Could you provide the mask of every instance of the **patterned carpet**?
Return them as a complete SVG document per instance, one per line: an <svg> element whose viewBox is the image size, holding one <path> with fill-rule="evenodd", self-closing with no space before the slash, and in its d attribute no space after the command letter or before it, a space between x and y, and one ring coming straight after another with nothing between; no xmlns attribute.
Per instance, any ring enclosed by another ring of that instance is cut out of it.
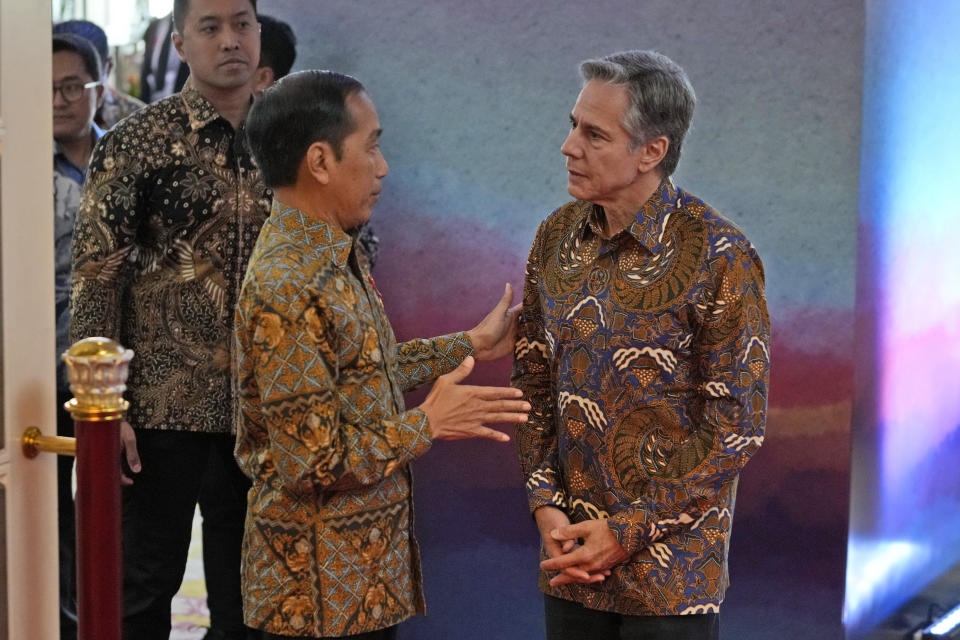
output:
<svg viewBox="0 0 960 640"><path fill-rule="evenodd" d="M198 640L202 639L209 624L209 612L207 608L202 558L201 531L201 520L198 508L194 516L192 537L186 569L182 585L172 604L172 628L170 640Z"/></svg>

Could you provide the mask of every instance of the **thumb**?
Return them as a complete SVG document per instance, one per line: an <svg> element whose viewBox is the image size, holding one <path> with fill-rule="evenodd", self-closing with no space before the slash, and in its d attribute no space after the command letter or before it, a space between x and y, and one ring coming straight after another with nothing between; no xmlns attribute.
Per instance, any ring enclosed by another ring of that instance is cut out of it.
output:
<svg viewBox="0 0 960 640"><path fill-rule="evenodd" d="M454 384L458 384L464 380L473 370L475 360L474 360L473 356L467 356L458 367L445 376Z"/></svg>
<svg viewBox="0 0 960 640"><path fill-rule="evenodd" d="M511 283L506 283L504 293L497 305L497 309L505 313L513 299L513 289Z"/></svg>
<svg viewBox="0 0 960 640"><path fill-rule="evenodd" d="M562 525L556 528L551 532L551 536L558 541L573 540L581 536L580 535L578 524L569 524L565 525Z"/></svg>

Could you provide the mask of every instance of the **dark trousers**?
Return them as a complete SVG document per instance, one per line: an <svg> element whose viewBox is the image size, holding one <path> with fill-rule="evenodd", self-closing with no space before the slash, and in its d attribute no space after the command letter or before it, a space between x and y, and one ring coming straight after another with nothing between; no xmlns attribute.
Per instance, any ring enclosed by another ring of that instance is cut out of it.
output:
<svg viewBox="0 0 960 640"><path fill-rule="evenodd" d="M546 640L719 640L719 615L714 613L678 616L632 616L588 609L577 603L545 595Z"/></svg>
<svg viewBox="0 0 960 640"><path fill-rule="evenodd" d="M236 601L239 605L240 548L249 482L240 471L233 458L234 439L233 435L151 430L136 430L137 444L142 466L141 472L133 476L134 485L123 488L124 640L168 640L171 627L171 601L182 583L191 536L194 512L211 456L217 457L228 471L219 499L234 518L232 523L223 522L221 526L235 530L230 542L222 542L215 555L217 566L205 567L209 573L236 584ZM237 637L242 638L242 621L238 619Z"/></svg>
<svg viewBox="0 0 960 640"><path fill-rule="evenodd" d="M255 634L247 632L243 624L241 583L237 550L241 548L246 505L246 496L250 483L239 469L231 454L228 460L212 449L201 485L198 502L202 518L202 543L204 572L208 607L210 615L210 631L204 640L259 638Z"/></svg>
<svg viewBox="0 0 960 640"><path fill-rule="evenodd" d="M270 634L265 634L264 640L394 640L396 637L397 626L394 626L376 631L346 636L337 638L306 636L293 637Z"/></svg>
<svg viewBox="0 0 960 640"><path fill-rule="evenodd" d="M74 456L57 456L59 562L59 600L61 640L76 640L77 632L76 543L76 527L75 506L72 491L72 472ZM74 423L69 413L62 405L73 397L69 391L57 391L57 436L74 437Z"/></svg>

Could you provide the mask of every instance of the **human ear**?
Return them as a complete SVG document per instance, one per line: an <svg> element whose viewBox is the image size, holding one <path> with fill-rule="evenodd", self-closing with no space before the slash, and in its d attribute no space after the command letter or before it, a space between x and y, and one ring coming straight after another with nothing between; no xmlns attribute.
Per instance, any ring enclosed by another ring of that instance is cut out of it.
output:
<svg viewBox="0 0 960 640"><path fill-rule="evenodd" d="M328 142L318 141L310 145L307 150L303 162L303 166L305 170L312 178L317 183L323 185L329 184L331 179L330 170L334 161L333 150Z"/></svg>
<svg viewBox="0 0 960 640"><path fill-rule="evenodd" d="M257 68L253 76L253 92L258 95L275 82L274 81L274 72L272 68L265 66Z"/></svg>
<svg viewBox="0 0 960 640"><path fill-rule="evenodd" d="M170 36L175 49L182 60L186 60L183 50L183 40L182 36L178 32L174 32Z"/></svg>
<svg viewBox="0 0 960 640"><path fill-rule="evenodd" d="M665 156L669 148L669 139L665 136L657 136L641 144L637 151L638 168L641 172L645 173L653 169L659 165Z"/></svg>

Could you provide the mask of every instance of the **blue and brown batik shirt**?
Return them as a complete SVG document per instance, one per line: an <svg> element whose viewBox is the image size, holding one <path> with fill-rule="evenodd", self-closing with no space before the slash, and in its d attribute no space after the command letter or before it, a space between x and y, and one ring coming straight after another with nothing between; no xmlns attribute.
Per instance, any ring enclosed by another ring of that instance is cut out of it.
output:
<svg viewBox="0 0 960 640"><path fill-rule="evenodd" d="M767 403L770 332L761 261L746 236L704 202L664 180L628 228L609 239L602 238L603 208L581 201L570 202L551 214L539 229L528 262L513 380L533 406L528 423L518 426L517 445L532 512L545 504L562 508L573 522L603 518L631 557L601 583L549 587L547 574L541 573L541 589L554 596L580 602L589 608L633 615L675 615L718 611L728 583L727 558L738 472L763 441Z"/></svg>

